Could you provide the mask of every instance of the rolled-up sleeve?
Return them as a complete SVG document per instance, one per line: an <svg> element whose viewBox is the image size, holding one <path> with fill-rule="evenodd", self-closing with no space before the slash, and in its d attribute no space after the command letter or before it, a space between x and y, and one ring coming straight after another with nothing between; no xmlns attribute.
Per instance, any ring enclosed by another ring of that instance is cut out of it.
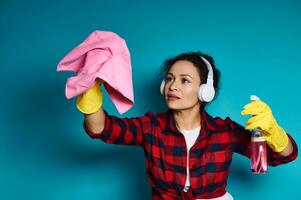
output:
<svg viewBox="0 0 301 200"><path fill-rule="evenodd" d="M298 154L298 149L296 143L292 137L288 134L287 134L292 144L293 148L293 150L291 154L287 156L282 156L282 155L278 153L273 151L272 149L268 148L268 161L269 165L274 166L275 166L286 163L290 162L296 159Z"/></svg>
<svg viewBox="0 0 301 200"><path fill-rule="evenodd" d="M103 130L99 133L94 133L89 130L86 125L84 120L83 125L85 131L91 138L96 139L100 139L106 143L111 144L132 145L136 145L141 146L144 141L144 133L151 129L151 119L152 113L148 112L143 116L132 118L121 118L114 116L109 115L105 110L105 125Z"/></svg>

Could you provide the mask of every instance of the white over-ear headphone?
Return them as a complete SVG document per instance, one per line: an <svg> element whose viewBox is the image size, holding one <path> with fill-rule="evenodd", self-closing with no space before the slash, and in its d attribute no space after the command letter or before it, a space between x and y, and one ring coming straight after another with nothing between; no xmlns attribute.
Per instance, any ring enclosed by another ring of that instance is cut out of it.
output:
<svg viewBox="0 0 301 200"><path fill-rule="evenodd" d="M212 101L215 95L215 91L213 83L214 82L213 75L213 70L211 64L205 58L201 56L201 58L205 63L207 67L208 71L208 73L207 82L201 85L198 92L198 97L201 102L208 102ZM165 80L163 79L161 84L160 87L160 91L163 96L164 94Z"/></svg>

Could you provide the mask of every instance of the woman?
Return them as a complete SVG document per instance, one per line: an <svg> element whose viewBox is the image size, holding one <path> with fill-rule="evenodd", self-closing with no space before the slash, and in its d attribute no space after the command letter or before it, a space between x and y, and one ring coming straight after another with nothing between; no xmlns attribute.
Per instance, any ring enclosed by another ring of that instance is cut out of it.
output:
<svg viewBox="0 0 301 200"><path fill-rule="evenodd" d="M206 104L211 101L214 97L219 85L219 72L215 67L213 58L200 52L182 54L167 60L163 65L163 69L165 78L160 88L169 109L165 112L157 114L149 112L143 116L135 118L119 118L109 115L101 108L102 102L102 94L98 84L79 97L77 103L77 108L84 113L84 130L93 138L98 138L107 143L114 144L138 145L144 148L148 180L152 187L153 199L218 199L222 200L233 199L230 194L226 192L227 179L232 161L233 151L249 158L250 152L251 129L261 128L268 145L268 164L274 166L293 161L297 155L297 147L294 141L276 122L268 105L261 101L254 101L245 106L242 115L252 115L253 117L247 121L247 127L245 128L228 118L224 119L211 117L205 110Z"/></svg>

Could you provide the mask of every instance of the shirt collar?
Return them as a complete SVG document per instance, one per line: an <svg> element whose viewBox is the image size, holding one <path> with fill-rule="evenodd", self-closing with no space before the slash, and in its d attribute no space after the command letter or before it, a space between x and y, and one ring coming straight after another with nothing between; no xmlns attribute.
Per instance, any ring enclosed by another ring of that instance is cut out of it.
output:
<svg viewBox="0 0 301 200"><path fill-rule="evenodd" d="M201 127L202 138L207 136L209 133L209 131L212 131L217 130L218 127L213 117L208 114L203 108L201 111L200 109L201 119L201 123L200 121ZM167 112L167 121L166 128L170 131L174 132L175 133L180 133L176 126L175 118L174 117L173 112L170 108Z"/></svg>

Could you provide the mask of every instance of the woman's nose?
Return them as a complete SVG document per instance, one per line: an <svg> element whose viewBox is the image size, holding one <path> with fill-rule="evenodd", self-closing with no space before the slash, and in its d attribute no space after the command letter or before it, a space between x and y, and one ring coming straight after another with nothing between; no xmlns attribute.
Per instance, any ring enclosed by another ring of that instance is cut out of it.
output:
<svg viewBox="0 0 301 200"><path fill-rule="evenodd" d="M171 82L169 88L171 90L178 90L178 84L176 80L175 80Z"/></svg>

